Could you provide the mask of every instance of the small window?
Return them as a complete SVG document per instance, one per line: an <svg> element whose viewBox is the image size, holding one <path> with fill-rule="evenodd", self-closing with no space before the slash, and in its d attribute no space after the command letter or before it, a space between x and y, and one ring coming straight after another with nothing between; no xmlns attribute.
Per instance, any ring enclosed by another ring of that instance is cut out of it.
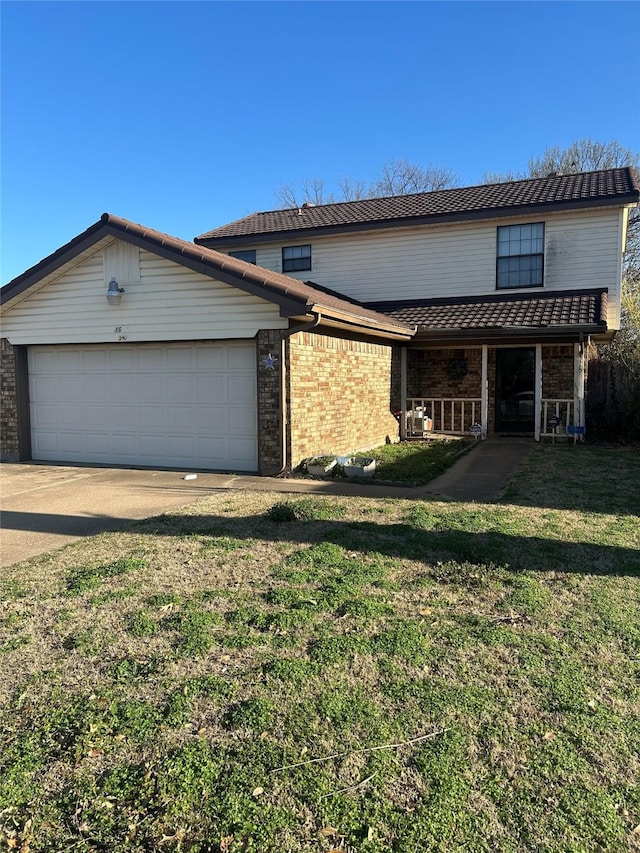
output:
<svg viewBox="0 0 640 853"><path fill-rule="evenodd" d="M498 227L497 238L497 288L524 287L543 286L544 230L544 223L533 224Z"/></svg>
<svg viewBox="0 0 640 853"><path fill-rule="evenodd" d="M249 263L256 264L256 250L241 250L237 251L230 251L228 256L242 260Z"/></svg>
<svg viewBox="0 0 640 853"><path fill-rule="evenodd" d="M283 247L282 252L282 272L294 272L306 270L311 270L311 245L302 245L304 246Z"/></svg>

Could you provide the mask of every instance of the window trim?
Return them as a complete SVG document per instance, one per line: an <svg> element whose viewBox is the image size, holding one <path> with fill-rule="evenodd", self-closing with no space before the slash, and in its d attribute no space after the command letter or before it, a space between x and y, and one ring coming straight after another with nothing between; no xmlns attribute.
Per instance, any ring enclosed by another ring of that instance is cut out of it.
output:
<svg viewBox="0 0 640 853"><path fill-rule="evenodd" d="M496 235L496 290L515 290L521 288L540 288L544 287L545 268L545 246L546 230L544 221L533 222L515 223L509 225L497 226ZM542 242L542 252L535 252L519 254L499 254L500 248L500 233L501 229L514 228L521 228L527 226L541 226L542 230L541 238ZM506 259L512 259L515 258L519 259L530 258L540 258L540 283L524 284L499 284L500 266L500 261Z"/></svg>
<svg viewBox="0 0 640 853"><path fill-rule="evenodd" d="M311 244L301 244L303 245L283 246L281 251L282 269L282 273L307 271L312 269L312 249ZM308 253L297 255L293 257L286 258L284 253L290 250L304 250L308 248Z"/></svg>

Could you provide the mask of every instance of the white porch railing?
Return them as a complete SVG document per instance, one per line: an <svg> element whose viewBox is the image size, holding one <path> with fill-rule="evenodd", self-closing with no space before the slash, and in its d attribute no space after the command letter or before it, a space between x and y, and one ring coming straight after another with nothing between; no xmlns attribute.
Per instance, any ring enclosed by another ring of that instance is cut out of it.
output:
<svg viewBox="0 0 640 853"><path fill-rule="evenodd" d="M574 419L575 403L573 399L559 399L543 398L541 402L541 437L549 437L565 435L566 427L576 425ZM549 419L553 417L557 419L558 427L554 430L549 424Z"/></svg>
<svg viewBox="0 0 640 853"><path fill-rule="evenodd" d="M429 433L457 435L471 435L470 429L472 424L481 422L481 398L407 398L406 425L406 437L422 436Z"/></svg>

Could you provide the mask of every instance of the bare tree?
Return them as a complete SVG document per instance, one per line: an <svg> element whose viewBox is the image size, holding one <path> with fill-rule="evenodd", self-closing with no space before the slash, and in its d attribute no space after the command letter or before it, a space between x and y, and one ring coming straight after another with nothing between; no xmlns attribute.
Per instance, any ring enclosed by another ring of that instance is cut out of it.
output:
<svg viewBox="0 0 640 853"><path fill-rule="evenodd" d="M521 180L528 176L513 171L501 172L503 173L493 172L485 172L481 180L481 184L490 184Z"/></svg>
<svg viewBox="0 0 640 853"><path fill-rule="evenodd" d="M366 182L346 176L340 179L339 184L341 195L341 199L345 201L353 201L365 199L369 197L369 189Z"/></svg>
<svg viewBox="0 0 640 853"><path fill-rule="evenodd" d="M421 167L404 159L399 160L393 159L382 166L380 176L374 181L370 183L348 176L341 178L338 183L340 192L337 196L327 191L324 179L316 178L308 178L303 180L299 188L290 183L284 183L276 191L276 197L280 205L285 208L299 207L304 203L323 204L334 203L338 201L352 201L382 196L390 196L438 190L457 185L458 180L453 170L432 166Z"/></svg>
<svg viewBox="0 0 640 853"><path fill-rule="evenodd" d="M629 166L639 167L640 163L639 155L624 147L615 140L605 143L593 140L589 138L584 138L574 142L565 149L561 149L557 146L547 148L541 156L529 160L527 178L543 177L553 172L560 172L564 174Z"/></svg>
<svg viewBox="0 0 640 853"><path fill-rule="evenodd" d="M452 170L430 165L423 167L411 163L405 159L398 160L394 159L383 165L380 177L370 186L369 192L375 196L383 196L402 195L439 190L454 186L457 182L457 177Z"/></svg>
<svg viewBox="0 0 640 853"><path fill-rule="evenodd" d="M279 203L282 208L293 208L300 207L303 203L322 204L332 203L337 200L333 195L327 192L324 179L320 178L305 178L299 189L290 183L283 183L276 191L276 197Z"/></svg>

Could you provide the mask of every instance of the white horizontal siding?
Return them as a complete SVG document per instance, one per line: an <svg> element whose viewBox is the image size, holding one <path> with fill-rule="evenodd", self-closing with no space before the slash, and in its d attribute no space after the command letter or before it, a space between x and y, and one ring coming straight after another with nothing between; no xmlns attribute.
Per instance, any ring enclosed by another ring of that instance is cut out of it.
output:
<svg viewBox="0 0 640 853"><path fill-rule="evenodd" d="M281 246L312 243L312 270L290 274L300 280L310 280L363 301L491 295L496 293L496 245L498 225L543 221L545 225L545 290L558 290L608 286L612 304L619 299L619 259L623 248L619 209L604 209L600 211L523 217L486 222L391 230L367 234L306 239L301 241L285 240L278 244L257 247L257 263L270 269L281 271Z"/></svg>
<svg viewBox="0 0 640 853"><path fill-rule="evenodd" d="M166 260L152 253L139 250L139 282L127 282L120 306L110 306L106 300L105 272L102 251L62 275L8 310L3 317L3 335L14 344L99 343L125 340L131 342L148 341L244 338L253 338L260 329L287 328L287 321L280 317L278 306Z"/></svg>

